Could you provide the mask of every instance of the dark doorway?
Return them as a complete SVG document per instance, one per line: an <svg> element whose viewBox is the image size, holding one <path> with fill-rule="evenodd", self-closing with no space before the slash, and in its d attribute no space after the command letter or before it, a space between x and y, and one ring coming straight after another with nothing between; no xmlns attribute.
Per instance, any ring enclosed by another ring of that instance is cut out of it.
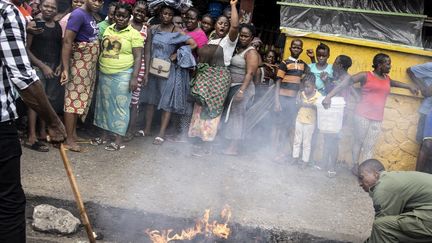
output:
<svg viewBox="0 0 432 243"><path fill-rule="evenodd" d="M259 38L263 41L263 46L260 51L262 55L263 54L270 50L275 50L279 54L281 54L285 43L284 40L285 40L284 35L281 35L280 30L280 7L275 0L255 0L254 9L252 20L257 29L257 34Z"/></svg>

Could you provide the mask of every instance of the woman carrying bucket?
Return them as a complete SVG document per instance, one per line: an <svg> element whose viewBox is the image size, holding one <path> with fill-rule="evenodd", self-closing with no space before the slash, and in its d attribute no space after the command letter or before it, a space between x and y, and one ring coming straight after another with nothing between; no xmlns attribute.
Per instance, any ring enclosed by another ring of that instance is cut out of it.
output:
<svg viewBox="0 0 432 243"><path fill-rule="evenodd" d="M408 89L414 94L418 93L417 87L412 85L399 82L391 79L388 75L391 68L391 60L389 56L380 52L373 59L373 71L369 72L361 72L349 78L348 76L326 96L322 103L325 108L329 108L331 104L331 98L343 89L351 84L360 82L361 86L361 98L355 109L354 126L355 135L354 133L353 158L354 165L352 172L356 175L358 174L357 169L360 162L372 158L375 144L380 134L386 100L390 92L390 87L396 87Z"/></svg>

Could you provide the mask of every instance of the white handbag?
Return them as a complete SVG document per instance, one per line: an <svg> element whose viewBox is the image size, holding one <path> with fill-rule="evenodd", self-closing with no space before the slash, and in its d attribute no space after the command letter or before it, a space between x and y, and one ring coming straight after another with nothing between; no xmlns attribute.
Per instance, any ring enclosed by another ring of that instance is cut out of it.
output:
<svg viewBox="0 0 432 243"><path fill-rule="evenodd" d="M159 77L166 78L168 78L169 77L171 62L158 58L153 58L151 61L149 73L150 73Z"/></svg>

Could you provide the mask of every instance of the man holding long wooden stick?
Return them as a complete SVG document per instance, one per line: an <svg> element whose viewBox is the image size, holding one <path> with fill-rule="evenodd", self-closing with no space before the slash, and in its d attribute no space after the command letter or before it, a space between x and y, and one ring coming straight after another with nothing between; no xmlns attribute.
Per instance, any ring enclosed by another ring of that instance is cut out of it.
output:
<svg viewBox="0 0 432 243"><path fill-rule="evenodd" d="M26 24L24 18L13 4L19 4L19 0L14 0L10 2L6 0L0 0L0 112L0 225L0 242L5 243L23 243L26 241L25 228L25 196L21 185L20 172L20 167L21 147L15 123L15 119L18 117L15 103L17 96L14 91L18 91L21 97L30 108L36 111L41 118L48 124L48 132L52 141L63 141L66 135L65 128L51 106L45 94L41 83L30 63L25 47L25 41L26 35L25 31Z"/></svg>

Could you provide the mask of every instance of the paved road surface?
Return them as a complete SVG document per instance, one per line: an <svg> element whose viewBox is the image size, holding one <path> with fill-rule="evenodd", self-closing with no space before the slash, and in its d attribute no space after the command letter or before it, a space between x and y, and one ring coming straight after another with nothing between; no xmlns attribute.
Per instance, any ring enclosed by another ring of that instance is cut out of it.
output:
<svg viewBox="0 0 432 243"><path fill-rule="evenodd" d="M311 168L302 170L295 166L272 162L270 152L250 148L248 153L237 157L224 156L215 152L213 156L198 158L190 156L191 145L167 142L162 146L151 145L152 139L147 137L137 139L127 144L126 148L116 152L105 151L102 146L83 145L87 151L83 153L68 152L84 200L107 206L134 210L147 213L174 217L199 218L207 207L218 213L226 203L232 208L232 221L241 225L264 228L275 228L291 231L297 231L337 240L360 242L366 238L369 233L373 217L372 203L367 194L362 191L354 177L345 169L340 169L336 178L330 179L326 177L324 172L316 171ZM22 167L23 187L28 194L73 201L73 196L57 149L52 149L47 153L40 153L23 148ZM64 239L58 242L68 242Z"/></svg>

